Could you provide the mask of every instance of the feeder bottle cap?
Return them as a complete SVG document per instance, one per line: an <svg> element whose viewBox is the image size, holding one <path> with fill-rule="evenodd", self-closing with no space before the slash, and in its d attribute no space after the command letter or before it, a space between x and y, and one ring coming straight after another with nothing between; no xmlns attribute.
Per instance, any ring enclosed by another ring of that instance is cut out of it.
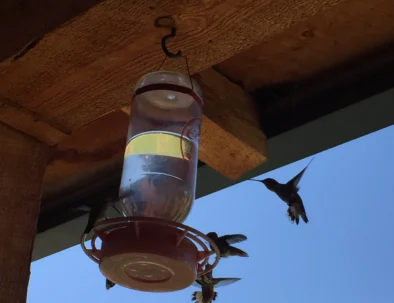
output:
<svg viewBox="0 0 394 303"><path fill-rule="evenodd" d="M200 99L199 101L202 102L202 91L200 85L195 80L190 78L189 76L178 72L170 71L157 71L148 74L139 79L135 88L141 88L149 85L162 84L168 84L192 89L198 95ZM157 108L166 109L180 109L189 107L195 100L193 96L182 93L176 90L170 89L157 88L143 93L143 98Z"/></svg>

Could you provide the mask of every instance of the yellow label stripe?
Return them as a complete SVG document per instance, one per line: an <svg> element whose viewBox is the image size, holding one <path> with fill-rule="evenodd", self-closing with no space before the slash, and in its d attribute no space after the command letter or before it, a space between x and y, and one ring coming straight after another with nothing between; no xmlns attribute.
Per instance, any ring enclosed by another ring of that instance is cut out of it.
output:
<svg viewBox="0 0 394 303"><path fill-rule="evenodd" d="M182 158L180 140L181 142L180 135L162 132L152 132L141 134L135 137L130 140L126 147L125 153L125 157L132 155L142 154L159 155L174 157L178 158ZM182 138L182 147L184 156L186 157L186 154L190 153L193 143L187 138Z"/></svg>

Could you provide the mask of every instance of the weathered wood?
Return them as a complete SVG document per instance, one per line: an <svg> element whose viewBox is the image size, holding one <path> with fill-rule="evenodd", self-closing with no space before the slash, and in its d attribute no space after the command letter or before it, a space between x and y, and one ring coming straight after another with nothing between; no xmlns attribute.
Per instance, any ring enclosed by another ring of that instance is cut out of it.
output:
<svg viewBox="0 0 394 303"><path fill-rule="evenodd" d="M0 121L12 127L13 128L29 135L48 145L53 145L66 138L67 134L63 131L61 127L39 115L22 107L19 105L5 98L0 96Z"/></svg>
<svg viewBox="0 0 394 303"><path fill-rule="evenodd" d="M267 160L267 156L250 146L222 128L206 116L204 116L202 121L200 145L199 148L199 159L207 164L229 179L235 180L239 178L247 172L261 164Z"/></svg>
<svg viewBox="0 0 394 303"><path fill-rule="evenodd" d="M33 139L0 123L0 241L0 302L6 302L25 303L30 272L31 255L36 231L36 226L39 214L42 182L46 164L46 147Z"/></svg>
<svg viewBox="0 0 394 303"><path fill-rule="evenodd" d="M233 83L213 69L209 68L195 76L198 81L203 91L204 103L204 114L221 128L253 148L263 156L256 156L261 160L260 164L267 158L267 145L266 138L260 126L254 100L240 87ZM215 133L214 129L210 130L208 128L214 124L207 124L205 127L206 133L210 132L212 137Z"/></svg>
<svg viewBox="0 0 394 303"><path fill-rule="evenodd" d="M189 58L191 72L194 74L245 50L300 22L345 0L319 0L243 1L230 0L222 1L128 1L110 0L95 6L71 22L49 34L19 60L0 65L0 94L63 125L69 129L75 129L114 109L127 105L130 94L130 88L140 76L147 72L156 70L164 56L159 45L161 37L168 33L168 29L158 29L153 27L154 18L169 13L173 15L179 28L177 37L168 45L172 49L182 49ZM177 69L185 67L178 61L173 67Z"/></svg>
<svg viewBox="0 0 394 303"><path fill-rule="evenodd" d="M44 185L43 208L51 207L44 202L57 195L64 196L67 191L75 192L80 192L82 187L88 187L101 186L111 173L107 172L114 167L121 170L128 127L129 119L122 111L115 111L104 116L73 132L73 134L62 141L51 149L51 158L45 174ZM120 177L121 171L117 172Z"/></svg>
<svg viewBox="0 0 394 303"><path fill-rule="evenodd" d="M12 56L22 56L28 51L30 47L34 47L34 42L40 39L48 32L54 29L63 23L82 13L92 6L102 1L100 0L87 0L83 1L77 0L58 1L46 0L32 0L28 1L2 0L0 3L0 40L5 42L0 44L0 62Z"/></svg>
<svg viewBox="0 0 394 303"><path fill-rule="evenodd" d="M219 64L216 68L237 83L242 83L246 90L253 90L265 86L269 86L277 84L297 82L321 72L334 66L373 50L394 40L394 23L393 19L394 5L393 0L349 0L326 11L319 13L305 21L298 24L246 51Z"/></svg>

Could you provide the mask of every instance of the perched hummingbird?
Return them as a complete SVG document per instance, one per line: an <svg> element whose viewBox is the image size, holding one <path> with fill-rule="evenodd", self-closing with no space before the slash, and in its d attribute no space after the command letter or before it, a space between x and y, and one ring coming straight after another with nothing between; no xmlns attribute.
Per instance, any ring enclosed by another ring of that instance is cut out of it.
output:
<svg viewBox="0 0 394 303"><path fill-rule="evenodd" d="M106 279L106 289L108 290L116 285L116 284L112 282L108 279Z"/></svg>
<svg viewBox="0 0 394 303"><path fill-rule="evenodd" d="M94 227L94 226L98 220L105 218L107 218L106 213L108 208L111 203L112 207L119 213L120 213L117 208L116 209L115 203L113 198L108 198L106 199L105 199L100 203L91 207L84 205L80 206L75 209L80 210L87 211L89 212L89 216L87 225L84 231L84 234L88 234ZM117 285L108 279L106 279L106 289L108 290Z"/></svg>
<svg viewBox="0 0 394 303"><path fill-rule="evenodd" d="M211 271L201 276L193 283L194 286L201 287L201 291L193 292L192 297L192 301L196 301L198 303L210 303L215 300L217 296L217 292L214 291L215 287L225 286L231 284L240 280L240 278L213 278ZM211 264L207 264L206 269L212 268Z"/></svg>
<svg viewBox="0 0 394 303"><path fill-rule="evenodd" d="M91 207L84 205L78 207L75 209L80 210L89 211L89 216L87 225L84 231L84 234L88 234L94 227L97 221L101 219L107 218L107 210L110 205L119 213L119 212L115 206L114 201L113 199L108 198L106 199L102 199L104 200L99 202L101 203L96 204Z"/></svg>
<svg viewBox="0 0 394 303"><path fill-rule="evenodd" d="M231 244L233 244L241 242L247 240L246 236L242 234L236 234L226 235L219 237L218 236L216 232L211 232L206 235L218 246L218 247L220 251L220 256L226 258L230 256L235 256L248 257L247 253L235 247L231 246Z"/></svg>
<svg viewBox="0 0 394 303"><path fill-rule="evenodd" d="M251 181L255 181L263 183L269 190L277 194L278 197L285 202L289 206L287 212L289 217L292 222L296 222L297 226L299 223L299 217L301 217L305 223L309 223L303 203L303 202L298 192L300 188L298 185L303 175L307 168L313 160L313 157L308 164L302 171L284 185L271 178L267 178L262 180L258 180L250 179Z"/></svg>
<svg viewBox="0 0 394 303"><path fill-rule="evenodd" d="M108 202L107 200L103 200L102 202L98 204L91 207L89 213L88 222L84 231L84 234L88 234L94 227L94 226L98 220L102 219L107 217L106 214L108 206Z"/></svg>

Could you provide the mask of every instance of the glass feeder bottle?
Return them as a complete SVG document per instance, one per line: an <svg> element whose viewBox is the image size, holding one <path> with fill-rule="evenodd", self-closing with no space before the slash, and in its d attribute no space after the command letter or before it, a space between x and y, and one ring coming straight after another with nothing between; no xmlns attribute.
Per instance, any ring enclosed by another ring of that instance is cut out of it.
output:
<svg viewBox="0 0 394 303"><path fill-rule="evenodd" d="M138 81L134 91L131 109L130 120L119 195L121 208L124 216L138 216L159 218L182 223L186 218L190 211L194 201L197 171L199 138L202 114L202 93L199 85L188 76L181 73L166 71L159 71L145 75Z"/></svg>

